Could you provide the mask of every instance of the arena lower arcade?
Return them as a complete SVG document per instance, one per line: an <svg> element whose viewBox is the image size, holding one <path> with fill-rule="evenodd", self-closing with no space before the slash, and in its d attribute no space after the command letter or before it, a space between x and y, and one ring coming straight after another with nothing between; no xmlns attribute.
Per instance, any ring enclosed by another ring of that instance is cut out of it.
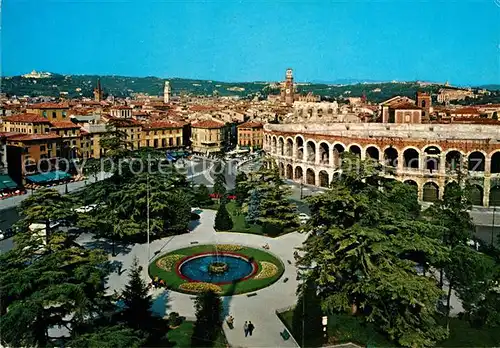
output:
<svg viewBox="0 0 500 348"><path fill-rule="evenodd" d="M453 181L456 174L455 167L461 163L467 163L470 180L473 184L472 200L474 205L487 207L492 206L500 206L500 127L495 125L453 124L399 124L377 123L337 123L333 124L267 124L264 128L264 151L275 159L282 177L300 183L325 187L330 183L339 163L339 154L347 150L363 158L371 158L382 162L388 174L402 181L417 187L420 201L432 202L442 197L446 185Z"/></svg>

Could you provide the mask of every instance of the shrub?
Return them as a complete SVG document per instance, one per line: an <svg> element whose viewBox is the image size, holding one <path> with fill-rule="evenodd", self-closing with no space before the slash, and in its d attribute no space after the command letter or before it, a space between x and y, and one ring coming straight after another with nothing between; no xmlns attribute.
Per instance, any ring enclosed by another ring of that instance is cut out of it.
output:
<svg viewBox="0 0 500 348"><path fill-rule="evenodd" d="M261 261L260 263L262 267L261 271L253 278L256 279L263 279L270 278L276 275L278 271L278 267L274 264L270 262L265 261Z"/></svg>
<svg viewBox="0 0 500 348"><path fill-rule="evenodd" d="M171 271L176 262L185 257L184 255L174 254L170 255L167 255L157 260L156 265L160 268L166 271Z"/></svg>
<svg viewBox="0 0 500 348"><path fill-rule="evenodd" d="M219 286L215 284L200 282L190 282L188 283L184 283L179 286L179 289L189 292L196 293L211 291L218 293L222 293L222 288Z"/></svg>
<svg viewBox="0 0 500 348"><path fill-rule="evenodd" d="M169 315L168 321L170 326L172 327L176 327L183 323L183 318L176 312L171 312Z"/></svg>

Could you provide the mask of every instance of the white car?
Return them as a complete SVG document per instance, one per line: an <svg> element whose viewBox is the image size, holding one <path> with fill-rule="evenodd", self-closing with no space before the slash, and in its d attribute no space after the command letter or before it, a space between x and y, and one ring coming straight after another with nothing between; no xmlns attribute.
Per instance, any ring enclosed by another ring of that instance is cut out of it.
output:
<svg viewBox="0 0 500 348"><path fill-rule="evenodd" d="M0 240L3 240L5 236L4 235L2 230L0 230Z"/></svg>

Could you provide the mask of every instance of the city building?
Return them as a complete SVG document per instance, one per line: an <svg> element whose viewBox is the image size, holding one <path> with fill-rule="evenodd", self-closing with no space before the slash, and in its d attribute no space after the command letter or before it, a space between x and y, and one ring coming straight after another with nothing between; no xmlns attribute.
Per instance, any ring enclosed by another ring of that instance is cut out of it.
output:
<svg viewBox="0 0 500 348"><path fill-rule="evenodd" d="M69 120L69 105L64 103L52 103L46 102L48 103L31 104L26 107L26 112L36 114L45 118L50 121L65 121Z"/></svg>
<svg viewBox="0 0 500 348"><path fill-rule="evenodd" d="M224 128L225 124L223 122L212 120L201 120L191 124L191 128L192 136L191 135L192 151L205 154L221 152L225 145L225 138L226 132L224 132Z"/></svg>
<svg viewBox="0 0 500 348"><path fill-rule="evenodd" d="M253 150L258 149L262 149L263 145L263 124L259 122L253 122L249 121L244 123L237 126L237 134L238 146L241 148L250 148Z"/></svg>
<svg viewBox="0 0 500 348"><path fill-rule="evenodd" d="M100 103L103 99L103 91L101 86L100 79L98 79L97 82L96 89L95 87L93 92L94 96L94 101L98 102Z"/></svg>
<svg viewBox="0 0 500 348"><path fill-rule="evenodd" d="M183 128L185 124L181 122L165 121L158 121L157 122L153 122L144 125L142 130L141 147L166 148L175 148L184 146L183 137Z"/></svg>
<svg viewBox="0 0 500 348"><path fill-rule="evenodd" d="M283 177L301 183L325 187L329 185L339 167L340 152L348 151L364 159L371 158L383 163L386 175L415 186L420 200L432 202L442 197L447 184L456 179L457 168L461 165L466 165L473 186L472 195L472 204L480 206L500 205L500 127L495 125L449 124L394 124L372 123L338 124L268 124L264 126L264 150L274 158Z"/></svg>
<svg viewBox="0 0 500 348"><path fill-rule="evenodd" d="M120 105L116 106L113 106L110 110L110 114L112 117L121 118L125 119L132 118L133 113L132 112L132 108L129 106Z"/></svg>
<svg viewBox="0 0 500 348"><path fill-rule="evenodd" d="M293 72L290 68L286 70L285 81L282 83L280 93L280 98L281 102L286 104L289 105L293 105L295 98L296 89L293 80Z"/></svg>

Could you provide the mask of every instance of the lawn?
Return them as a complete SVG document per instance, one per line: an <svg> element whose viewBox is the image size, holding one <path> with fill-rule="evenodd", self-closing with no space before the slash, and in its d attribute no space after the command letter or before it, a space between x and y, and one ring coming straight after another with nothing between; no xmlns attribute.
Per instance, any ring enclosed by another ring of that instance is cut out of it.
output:
<svg viewBox="0 0 500 348"><path fill-rule="evenodd" d="M328 335L330 339L335 338L333 343L337 344L351 342L364 346L377 347L392 347L397 346L384 335L377 331L373 325L364 323L359 319L350 315L344 314L337 315L329 316L328 325ZM468 322L457 318L452 318L450 322L450 336L444 341L440 342L435 346L442 347L498 347L500 343L500 330L497 328L474 328L470 326ZM293 310L290 310L279 314L280 318L291 333ZM305 346L320 346L322 342L315 340L305 342Z"/></svg>
<svg viewBox="0 0 500 348"><path fill-rule="evenodd" d="M245 220L245 216L242 212L241 214L236 202L232 201L225 205L233 221L233 227L230 232L237 232L254 234L258 234L262 235L264 232L262 226L254 224L247 226Z"/></svg>
<svg viewBox="0 0 500 348"><path fill-rule="evenodd" d="M222 295L229 295L247 293L269 286L278 280L282 275L284 271L284 265L278 258L263 250L240 246L241 249L236 252L249 258L252 257L257 261L258 267L256 274L257 276L262 269L261 261L266 261L274 264L278 271L273 275L267 278L259 279L255 279L255 276L246 280L232 284L219 285L222 289ZM199 253L210 252L215 252L215 245L199 245L176 250L163 255L151 263L149 267L149 274L152 279L157 276L165 281L168 288L180 292L187 292L178 288L183 284L188 282L177 275L175 269L177 264L180 260L175 263L169 271L159 267L157 261L169 255L183 255L187 256Z"/></svg>
<svg viewBox="0 0 500 348"><path fill-rule="evenodd" d="M191 348L191 336L193 331L194 323L195 322L185 321L178 327L173 329L168 332L168 340L172 343L174 348ZM218 348L224 348L227 346L226 341L223 331L221 329L221 332L217 339L214 343L213 347Z"/></svg>

